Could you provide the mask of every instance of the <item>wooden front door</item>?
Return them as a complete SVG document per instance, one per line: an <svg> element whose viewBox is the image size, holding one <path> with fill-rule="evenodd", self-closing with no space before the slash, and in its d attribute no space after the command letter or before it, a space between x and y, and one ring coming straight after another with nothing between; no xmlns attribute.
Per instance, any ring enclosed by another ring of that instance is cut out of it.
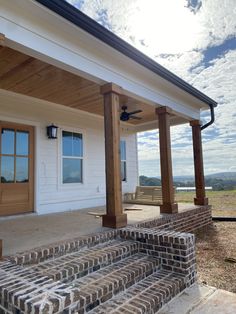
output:
<svg viewBox="0 0 236 314"><path fill-rule="evenodd" d="M34 201L33 197L34 185L33 181L34 179L33 173L34 151L34 127L4 122L0 122L0 198L0 216L4 216L30 212L33 212L33 205Z"/></svg>

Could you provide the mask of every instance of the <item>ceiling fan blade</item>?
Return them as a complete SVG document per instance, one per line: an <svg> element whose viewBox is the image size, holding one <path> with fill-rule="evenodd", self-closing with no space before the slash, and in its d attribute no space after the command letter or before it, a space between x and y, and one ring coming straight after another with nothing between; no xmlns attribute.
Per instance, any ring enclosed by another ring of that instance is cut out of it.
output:
<svg viewBox="0 0 236 314"><path fill-rule="evenodd" d="M131 115L129 118L131 119L140 120L143 118Z"/></svg>
<svg viewBox="0 0 236 314"><path fill-rule="evenodd" d="M141 113L143 111L141 110L136 110L128 113L130 114L128 115L138 114L136 113Z"/></svg>

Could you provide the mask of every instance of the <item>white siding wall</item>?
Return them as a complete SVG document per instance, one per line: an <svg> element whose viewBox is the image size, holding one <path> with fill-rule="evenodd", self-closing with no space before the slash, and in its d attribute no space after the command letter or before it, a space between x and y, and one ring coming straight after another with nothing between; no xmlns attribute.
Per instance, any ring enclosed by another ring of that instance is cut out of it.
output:
<svg viewBox="0 0 236 314"><path fill-rule="evenodd" d="M35 131L35 209L39 214L78 209L89 207L105 205L105 159L104 136L103 119L58 105L6 92L0 90L0 120L5 121L34 125ZM82 184L62 184L61 161L61 130L66 130L83 133L84 155L84 179ZM136 135L126 130L121 135L126 142L127 152L127 182L122 183L123 189L123 193L127 192L134 191L137 184L138 171L137 162ZM46 126L53 123L59 127L57 140L49 140L46 136Z"/></svg>

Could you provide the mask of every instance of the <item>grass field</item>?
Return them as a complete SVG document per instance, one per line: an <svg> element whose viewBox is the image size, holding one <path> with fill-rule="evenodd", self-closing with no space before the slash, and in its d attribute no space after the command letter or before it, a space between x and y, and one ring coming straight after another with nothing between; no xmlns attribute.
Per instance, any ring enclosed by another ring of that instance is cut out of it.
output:
<svg viewBox="0 0 236 314"><path fill-rule="evenodd" d="M213 216L236 216L236 190L233 190L229 191L207 191L207 196L209 199L209 204L212 205L212 212ZM195 196L195 192L180 192L176 193L176 200L177 202L188 203L188 202L193 203L193 200Z"/></svg>

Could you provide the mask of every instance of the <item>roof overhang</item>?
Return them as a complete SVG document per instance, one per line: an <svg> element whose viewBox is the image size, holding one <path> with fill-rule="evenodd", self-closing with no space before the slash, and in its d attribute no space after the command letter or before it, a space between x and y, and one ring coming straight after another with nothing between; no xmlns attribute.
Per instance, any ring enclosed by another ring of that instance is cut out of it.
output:
<svg viewBox="0 0 236 314"><path fill-rule="evenodd" d="M208 109L209 102L215 106L215 102L166 70L144 55L64 1L49 1L23 0L13 3L6 0L2 0L0 23L1 32L6 36L5 44L9 47L88 80L100 85L108 82L112 82L122 87L125 95L152 107L167 106L171 108L177 117L174 124L183 123L187 121L200 118L200 111ZM127 49L127 53L105 41L108 37L116 42L121 42L123 49ZM91 31L96 26L96 31L105 32L106 37L103 33L103 40ZM152 129L153 121L143 123L142 129ZM85 26L78 25L74 22L75 17L77 22L81 20ZM61 16L63 10L68 16ZM90 29L85 29L86 25L90 25ZM45 8L52 4L56 6Z"/></svg>
<svg viewBox="0 0 236 314"><path fill-rule="evenodd" d="M63 0L60 1L54 0L49 1L45 0L35 0L61 16L98 39L135 61L164 79L172 83L188 93L192 95L207 104L215 106L218 104L215 101L191 85L150 58L131 45L126 42L104 27L83 13L67 2Z"/></svg>

